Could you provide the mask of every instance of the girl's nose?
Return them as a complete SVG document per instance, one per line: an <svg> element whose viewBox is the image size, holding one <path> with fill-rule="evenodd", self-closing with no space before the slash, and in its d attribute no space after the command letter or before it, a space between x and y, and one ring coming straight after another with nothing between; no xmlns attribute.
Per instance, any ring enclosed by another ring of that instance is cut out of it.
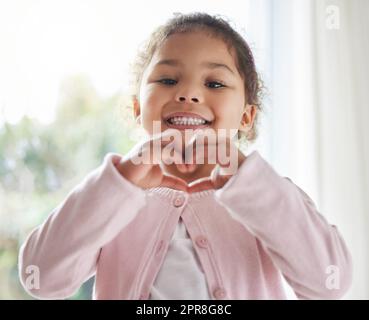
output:
<svg viewBox="0 0 369 320"><path fill-rule="evenodd" d="M177 92L175 99L177 102L184 103L202 103L202 99L200 95L200 93L194 93L193 90L188 90L193 92L190 92L186 93L182 91L181 92Z"/></svg>
<svg viewBox="0 0 369 320"><path fill-rule="evenodd" d="M183 96L178 96L178 98L176 100L179 102L185 102L190 101L194 103L199 103L199 99L197 97L193 97L189 99L182 95Z"/></svg>

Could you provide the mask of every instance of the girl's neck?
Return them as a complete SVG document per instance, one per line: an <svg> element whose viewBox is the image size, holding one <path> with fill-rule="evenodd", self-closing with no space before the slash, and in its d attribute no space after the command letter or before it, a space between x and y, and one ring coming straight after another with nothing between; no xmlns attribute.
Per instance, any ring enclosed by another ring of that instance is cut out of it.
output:
<svg viewBox="0 0 369 320"><path fill-rule="evenodd" d="M194 171L190 173L184 173L180 172L175 164L170 165L166 165L164 163L162 168L164 172L164 173L175 176L183 180L188 184L201 178L209 177L211 173L215 166L215 164L202 164L198 165Z"/></svg>

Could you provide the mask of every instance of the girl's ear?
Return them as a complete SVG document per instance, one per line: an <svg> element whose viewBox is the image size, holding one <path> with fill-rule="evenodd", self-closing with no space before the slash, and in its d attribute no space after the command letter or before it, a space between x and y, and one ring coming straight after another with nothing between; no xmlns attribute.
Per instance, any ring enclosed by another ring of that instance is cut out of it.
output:
<svg viewBox="0 0 369 320"><path fill-rule="evenodd" d="M257 111L257 110L256 106L248 104L247 104L242 115L239 128L240 131L248 132L252 127L254 122Z"/></svg>
<svg viewBox="0 0 369 320"><path fill-rule="evenodd" d="M136 95L133 95L132 97L132 101L133 107L134 117L137 123L140 124L141 120L140 122L141 115L140 117L140 104Z"/></svg>

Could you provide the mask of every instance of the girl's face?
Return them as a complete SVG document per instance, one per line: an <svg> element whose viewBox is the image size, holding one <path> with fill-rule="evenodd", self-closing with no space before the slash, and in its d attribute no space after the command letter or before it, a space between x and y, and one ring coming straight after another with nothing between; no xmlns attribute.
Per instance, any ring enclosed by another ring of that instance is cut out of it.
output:
<svg viewBox="0 0 369 320"><path fill-rule="evenodd" d="M209 36L203 32L190 32L171 35L156 52L148 66L144 72L141 83L139 101L134 101L134 108L135 116L141 115L141 124L148 134L158 133L154 126L154 121L157 121L156 126L160 123L160 130L164 131L170 128L175 128L181 130L209 127L217 133L219 129L226 129L228 135L230 129L246 131L251 128L256 112L256 107L249 105L245 106L245 100L244 82L236 67L235 58L222 40ZM166 172L181 178L187 182L191 182L210 175L215 165L207 163L195 167L191 172L182 173L175 164L163 165Z"/></svg>
<svg viewBox="0 0 369 320"><path fill-rule="evenodd" d="M226 45L222 40L208 35L204 32L199 31L171 35L156 52L148 66L144 72L141 83L139 100L134 103L135 116L141 115L141 124L149 134L153 134L153 121L160 121L162 131L172 127L180 130L200 128L206 126L216 130L221 128L228 129L245 130L251 126L254 120L256 108L245 103L246 99L243 80L237 69L234 55L230 53ZM182 116L198 120L185 123L186 119L177 117Z"/></svg>

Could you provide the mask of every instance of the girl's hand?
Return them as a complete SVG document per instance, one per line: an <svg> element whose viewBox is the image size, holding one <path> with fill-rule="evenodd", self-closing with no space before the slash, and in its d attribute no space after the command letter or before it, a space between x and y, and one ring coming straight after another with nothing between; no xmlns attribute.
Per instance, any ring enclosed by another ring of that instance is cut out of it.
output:
<svg viewBox="0 0 369 320"><path fill-rule="evenodd" d="M177 163L183 162L182 148L174 143L179 142L175 140L173 142L166 138L174 136L173 129L169 129L155 136L148 140L140 143L135 146L126 157L121 160L117 167L119 172L128 180L134 184L144 189L161 186L184 191L190 193L211 189L219 189L235 174L239 166L245 161L246 157L228 137L217 137L216 142L209 147L209 142L199 138L207 132L199 130L192 138L186 146L185 153L189 150L193 150L193 164L177 164L177 167L181 172L192 171L195 166L207 163L210 158L216 159L217 164L209 177L196 180L188 185L185 181L177 177L164 174L159 165L161 161L166 161L169 157ZM153 161L136 164L133 160L144 155ZM163 148L172 142L174 147L169 149L174 151L174 155L165 154ZM155 143L161 148L161 152L153 152ZM204 150L203 154L196 151L200 146ZM223 157L218 156L222 153ZM222 152L219 153L220 148ZM228 155L228 157L223 156Z"/></svg>
<svg viewBox="0 0 369 320"><path fill-rule="evenodd" d="M189 184L187 191L191 193L211 189L221 189L229 179L235 174L242 163L246 160L246 156L243 154L229 137L221 136L217 136L217 140L209 146L209 141L204 141L204 138L198 139L205 133L201 131L193 137L187 147L194 150L193 158L195 159L194 163L204 163L204 157L205 159L205 163L210 159L216 160L216 165L211 173L210 177L199 179ZM203 147L204 154L200 154L196 153L196 147L200 146Z"/></svg>
<svg viewBox="0 0 369 320"><path fill-rule="evenodd" d="M142 189L146 189L161 186L167 187L178 190L187 191L187 183L183 180L174 176L165 175L162 171L160 164L161 161L165 161L170 158L179 163L182 159L182 154L179 147L175 145L176 141L170 141L169 137L173 136L173 129L169 129L157 135L156 135L145 141L137 144L129 153L126 157L122 158L117 168L121 175L134 184ZM174 145L174 155L166 154L164 147L171 143ZM148 161L137 161L137 159L146 159ZM154 148L158 148L161 150L154 150Z"/></svg>

